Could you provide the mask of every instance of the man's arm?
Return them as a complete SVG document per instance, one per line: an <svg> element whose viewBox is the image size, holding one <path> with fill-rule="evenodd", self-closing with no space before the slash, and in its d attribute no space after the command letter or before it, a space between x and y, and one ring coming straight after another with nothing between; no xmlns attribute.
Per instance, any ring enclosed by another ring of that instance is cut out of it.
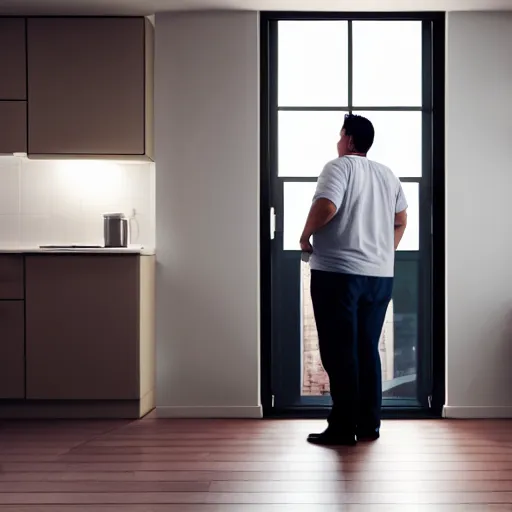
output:
<svg viewBox="0 0 512 512"><path fill-rule="evenodd" d="M319 198L312 205L300 240L301 250L305 252L311 252L312 248L310 241L311 236L320 229L330 222L337 212L337 207L331 200L324 198Z"/></svg>
<svg viewBox="0 0 512 512"><path fill-rule="evenodd" d="M395 214L394 229L394 247L396 251L403 236L407 225L407 209Z"/></svg>
<svg viewBox="0 0 512 512"><path fill-rule="evenodd" d="M407 210L408 206L406 198L403 189L399 180L398 181L398 187L396 201L395 211L394 232L394 246L396 251L401 240L404 234L407 224Z"/></svg>
<svg viewBox="0 0 512 512"><path fill-rule="evenodd" d="M310 241L312 236L332 220L341 206L347 185L347 170L346 163L337 160L328 163L320 175L318 180L315 194L300 241L301 250L309 253L313 251Z"/></svg>

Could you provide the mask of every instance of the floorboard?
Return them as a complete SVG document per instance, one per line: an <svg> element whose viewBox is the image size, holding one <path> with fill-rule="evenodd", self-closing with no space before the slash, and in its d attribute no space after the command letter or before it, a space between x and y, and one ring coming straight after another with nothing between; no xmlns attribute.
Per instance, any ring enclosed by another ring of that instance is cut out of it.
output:
<svg viewBox="0 0 512 512"><path fill-rule="evenodd" d="M304 441L308 433L322 429L323 422L308 420L160 420L149 418L139 421L66 421L0 422L0 512L326 512L459 512L512 511L512 421L448 421L389 421L384 424L381 439L374 443L362 443L353 448L328 449L309 445Z"/></svg>

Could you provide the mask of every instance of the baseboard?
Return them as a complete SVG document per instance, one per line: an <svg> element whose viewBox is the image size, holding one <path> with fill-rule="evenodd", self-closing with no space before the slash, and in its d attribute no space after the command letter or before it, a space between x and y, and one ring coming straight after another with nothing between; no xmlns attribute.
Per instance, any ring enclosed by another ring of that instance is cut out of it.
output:
<svg viewBox="0 0 512 512"><path fill-rule="evenodd" d="M238 419L261 419L263 416L262 406L196 406L192 407L184 406L157 406L156 410L158 418L194 418L217 419L227 418Z"/></svg>
<svg viewBox="0 0 512 512"><path fill-rule="evenodd" d="M0 400L0 419L23 419L27 420L42 419L138 419L140 416L140 400Z"/></svg>
<svg viewBox="0 0 512 512"><path fill-rule="evenodd" d="M443 409L443 417L449 419L494 419L492 418L503 419L512 418L512 406L445 406Z"/></svg>

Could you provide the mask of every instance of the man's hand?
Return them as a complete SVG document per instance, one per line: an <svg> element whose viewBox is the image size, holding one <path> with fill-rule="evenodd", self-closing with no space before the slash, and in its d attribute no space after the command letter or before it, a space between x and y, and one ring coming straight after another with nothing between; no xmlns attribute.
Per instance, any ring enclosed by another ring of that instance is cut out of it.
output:
<svg viewBox="0 0 512 512"><path fill-rule="evenodd" d="M302 235L300 241L300 247L302 252L309 253L309 254L313 253L313 248L310 242L310 237L308 237L304 235Z"/></svg>

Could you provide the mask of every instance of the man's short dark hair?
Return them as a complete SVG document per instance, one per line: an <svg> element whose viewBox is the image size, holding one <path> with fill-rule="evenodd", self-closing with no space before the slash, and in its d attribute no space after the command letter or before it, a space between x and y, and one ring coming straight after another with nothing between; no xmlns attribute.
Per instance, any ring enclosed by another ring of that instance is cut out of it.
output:
<svg viewBox="0 0 512 512"><path fill-rule="evenodd" d="M367 118L358 115L350 114L346 114L343 129L345 130L345 134L352 137L355 152L366 154L373 145L375 133L373 125Z"/></svg>

